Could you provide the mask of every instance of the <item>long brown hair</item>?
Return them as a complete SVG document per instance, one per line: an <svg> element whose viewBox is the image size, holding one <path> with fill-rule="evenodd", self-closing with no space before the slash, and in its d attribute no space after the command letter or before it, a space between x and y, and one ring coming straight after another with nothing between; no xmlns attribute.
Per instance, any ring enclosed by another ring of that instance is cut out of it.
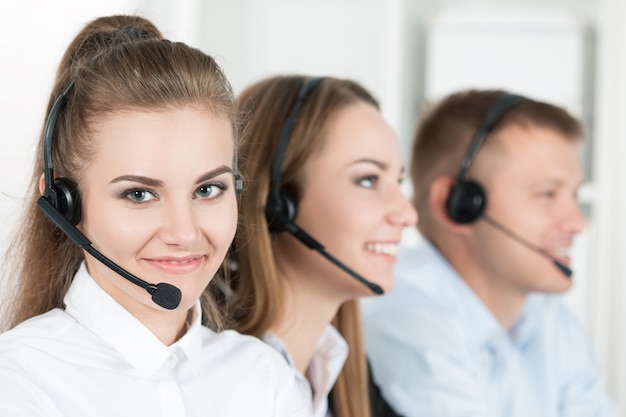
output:
<svg viewBox="0 0 626 417"><path fill-rule="evenodd" d="M241 129L240 148L240 168L246 180L241 202L240 222L235 239L233 255L238 271L233 281L229 314L234 321L232 325L237 331L262 337L281 317L285 296L285 283L279 278L264 210L270 184L272 165L282 128L296 100L297 95L306 79L302 76L280 76L263 80L249 87L241 93L238 99L239 108L245 121ZM352 81L326 77L311 93L302 107L283 158L281 180L281 186L290 190L297 202L303 186L303 168L308 159L323 146L324 130L329 119L340 110L355 103L365 102L378 108L378 103L363 87ZM367 370L357 301L348 301L341 306L333 322L348 344L351 351L333 391L335 413L337 417L366 417L370 416L367 386Z"/></svg>
<svg viewBox="0 0 626 417"><path fill-rule="evenodd" d="M80 186L82 170L89 163L95 148L91 130L92 122L107 113L138 109L157 110L189 105L226 116L230 119L235 133L238 124L233 92L221 69L211 57L182 43L174 43L163 39L160 32L150 21L138 16L110 16L97 19L86 25L69 46L61 61L47 108L48 113L56 99L72 82L74 86L58 119L53 138L52 156L55 174L68 178ZM25 320L55 308L64 308L63 299L75 274L84 258L84 252L43 216L36 206L36 201L40 194L38 184L43 171L42 152L42 131L37 149L32 178L22 222L5 258L12 262L10 276L14 283L6 310L8 327L13 327ZM211 306L211 287L202 296L204 311L214 321L219 321L218 311Z"/></svg>

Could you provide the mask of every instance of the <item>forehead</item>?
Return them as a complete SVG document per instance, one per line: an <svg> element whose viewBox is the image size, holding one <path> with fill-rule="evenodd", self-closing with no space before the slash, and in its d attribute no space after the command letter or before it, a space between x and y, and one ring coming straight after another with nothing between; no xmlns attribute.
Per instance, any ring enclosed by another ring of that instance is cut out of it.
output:
<svg viewBox="0 0 626 417"><path fill-rule="evenodd" d="M536 126L527 126L511 125L488 137L483 145L476 158L475 172L488 182L499 177L505 177L527 182L551 177L573 181L580 181L583 175L579 155L580 140L567 137L553 129Z"/></svg>
<svg viewBox="0 0 626 417"><path fill-rule="evenodd" d="M210 168L207 164L231 164L234 142L230 120L224 115L203 109L191 108L151 111L127 111L110 114L93 124L94 155L91 162L94 164L105 163L120 169L129 169L133 166L139 169L143 167L166 169L170 166L199 165Z"/></svg>
<svg viewBox="0 0 626 417"><path fill-rule="evenodd" d="M369 104L360 102L343 108L330 118L325 127L323 137L323 144L320 150L311 158L311 162L343 165L361 159L373 159L380 160L387 165L401 165L401 155L398 140L393 130L375 107Z"/></svg>

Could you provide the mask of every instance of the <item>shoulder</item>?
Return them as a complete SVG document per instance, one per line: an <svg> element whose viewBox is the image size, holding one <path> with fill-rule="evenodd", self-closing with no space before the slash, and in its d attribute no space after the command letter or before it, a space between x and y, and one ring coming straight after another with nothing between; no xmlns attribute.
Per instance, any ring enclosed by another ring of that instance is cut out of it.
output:
<svg viewBox="0 0 626 417"><path fill-rule="evenodd" d="M257 378L268 383L272 382L276 384L286 383L290 384L288 380L293 379L293 372L285 360L272 348L256 337L239 333L233 330L226 330L219 332L215 332L203 326L203 351L207 352L207 357L211 357L216 364L220 364L225 373L231 375L238 372L250 379Z"/></svg>
<svg viewBox="0 0 626 417"><path fill-rule="evenodd" d="M35 381L41 380L50 370L49 364L73 360L85 339L86 335L77 331L78 325L70 316L60 309L56 309L25 321L14 328L0 335L0 380L5 391L10 386L13 392L37 392Z"/></svg>
<svg viewBox="0 0 626 417"><path fill-rule="evenodd" d="M285 362L275 351L260 339L250 335L242 334L234 330L225 330L217 332L211 330L203 326L203 345L213 351L215 355L238 355L239 358L252 361Z"/></svg>
<svg viewBox="0 0 626 417"><path fill-rule="evenodd" d="M215 379L226 381L237 381L237 391L244 397L263 397L275 404L276 416L306 416L306 402L297 388L295 371L276 350L261 340L253 336L241 334L233 330L226 330L216 333L204 326L203 331L203 351L209 351L205 356L211 360L213 364L210 368Z"/></svg>
<svg viewBox="0 0 626 417"><path fill-rule="evenodd" d="M14 328L0 335L0 357L4 357L8 355L24 354L24 351L45 349L54 351L55 349L73 342L76 329L80 327L73 318L60 309L54 309L44 314L32 318L20 324Z"/></svg>
<svg viewBox="0 0 626 417"><path fill-rule="evenodd" d="M556 364L561 364L565 373L569 373L586 364L597 363L596 354L591 337L581 320L569 307L561 295L535 294L528 298L528 314L540 338L539 342L548 355L552 356Z"/></svg>
<svg viewBox="0 0 626 417"><path fill-rule="evenodd" d="M571 409L574 414L583 413L590 415L618 415L614 404L608 395L604 382L604 374L596 353L591 337L583 324L569 307L561 295L536 294L530 297L529 302L530 312L533 316L540 336L538 343L543 349L545 368L559 384L560 399L564 413L569 415Z"/></svg>

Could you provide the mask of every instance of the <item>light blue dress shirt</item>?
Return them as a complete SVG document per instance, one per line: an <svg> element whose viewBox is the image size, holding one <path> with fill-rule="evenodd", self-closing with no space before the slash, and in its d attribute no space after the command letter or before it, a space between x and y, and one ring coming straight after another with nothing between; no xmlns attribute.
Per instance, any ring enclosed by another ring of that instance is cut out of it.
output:
<svg viewBox="0 0 626 417"><path fill-rule="evenodd" d="M538 294L529 296L521 317L509 332L503 329L492 314L432 245L423 240L417 247L402 247L398 254L395 287L389 294L363 302L363 311L366 346L374 377L384 396L397 412L407 417L461 417L566 417L619 416L616 407L606 394L599 365L589 338L558 296Z"/></svg>

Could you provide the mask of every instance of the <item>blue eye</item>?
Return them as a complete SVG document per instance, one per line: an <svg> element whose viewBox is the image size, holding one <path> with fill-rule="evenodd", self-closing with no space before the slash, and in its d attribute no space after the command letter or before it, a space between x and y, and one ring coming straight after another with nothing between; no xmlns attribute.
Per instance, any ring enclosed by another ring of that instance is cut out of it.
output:
<svg viewBox="0 0 626 417"><path fill-rule="evenodd" d="M376 185L378 181L378 176L374 175L370 175L370 176L363 177L359 179L358 178L357 184L365 188L371 189L375 188Z"/></svg>
<svg viewBox="0 0 626 417"><path fill-rule="evenodd" d="M122 194L122 197L128 199L134 203L144 203L156 199L153 193L147 190L141 189L133 189L127 191Z"/></svg>
<svg viewBox="0 0 626 417"><path fill-rule="evenodd" d="M206 184L201 186L197 188L195 195L199 198L204 199L212 199L217 197L225 191L226 187L224 184L212 183L214 184Z"/></svg>

